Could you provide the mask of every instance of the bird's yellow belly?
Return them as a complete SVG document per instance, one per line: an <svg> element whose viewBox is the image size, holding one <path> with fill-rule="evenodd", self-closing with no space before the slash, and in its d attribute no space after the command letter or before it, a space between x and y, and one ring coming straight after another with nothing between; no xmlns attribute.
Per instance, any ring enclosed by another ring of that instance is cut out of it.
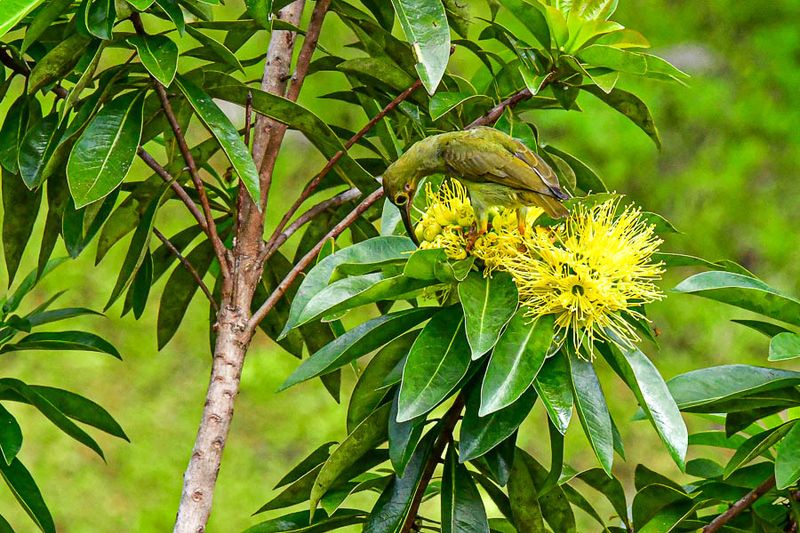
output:
<svg viewBox="0 0 800 533"><path fill-rule="evenodd" d="M492 183L482 183L463 180L462 182L467 189L473 206L480 208L501 207L515 209L525 206L520 197L520 193L515 189Z"/></svg>

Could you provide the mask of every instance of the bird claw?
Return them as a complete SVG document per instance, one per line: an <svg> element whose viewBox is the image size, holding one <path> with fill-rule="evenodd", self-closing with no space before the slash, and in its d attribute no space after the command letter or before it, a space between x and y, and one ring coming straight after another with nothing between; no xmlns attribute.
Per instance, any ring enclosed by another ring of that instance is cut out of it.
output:
<svg viewBox="0 0 800 533"><path fill-rule="evenodd" d="M465 250L468 254L473 249L476 242L481 236L487 233L488 227L485 229L481 229L476 227L472 227L465 235L467 243Z"/></svg>

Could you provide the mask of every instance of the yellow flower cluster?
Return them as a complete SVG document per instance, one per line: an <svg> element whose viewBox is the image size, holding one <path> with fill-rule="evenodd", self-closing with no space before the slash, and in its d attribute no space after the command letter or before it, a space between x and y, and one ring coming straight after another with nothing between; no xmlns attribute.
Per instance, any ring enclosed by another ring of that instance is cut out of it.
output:
<svg viewBox="0 0 800 533"><path fill-rule="evenodd" d="M654 228L643 220L639 209L628 206L618 215L620 199L612 199L594 206L576 205L563 223L550 227L533 227L524 235L519 235L514 211L501 209L492 218L491 230L476 241L468 253L469 232L475 220L464 188L457 182L444 183L435 193L428 187L428 206L415 230L423 248L443 248L449 257L460 260L470 254L483 261L487 275L494 270L504 270L511 274L518 288L521 304L532 319L549 314L555 315L555 323L562 336L570 335L577 347L583 346L591 357L595 338L610 339L629 344L640 340L630 320L647 320L638 309L642 305L662 298L663 294L655 284L663 272L662 265L651 260L662 241L655 235ZM529 217L529 228L542 212L532 207Z"/></svg>

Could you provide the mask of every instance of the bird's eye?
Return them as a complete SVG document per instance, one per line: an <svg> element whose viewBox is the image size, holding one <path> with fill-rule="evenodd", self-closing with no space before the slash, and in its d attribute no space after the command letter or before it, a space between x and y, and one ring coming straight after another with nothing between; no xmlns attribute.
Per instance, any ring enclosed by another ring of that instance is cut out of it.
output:
<svg viewBox="0 0 800 533"><path fill-rule="evenodd" d="M405 205L408 200L408 196L405 194L401 193L395 196L395 204L399 206Z"/></svg>

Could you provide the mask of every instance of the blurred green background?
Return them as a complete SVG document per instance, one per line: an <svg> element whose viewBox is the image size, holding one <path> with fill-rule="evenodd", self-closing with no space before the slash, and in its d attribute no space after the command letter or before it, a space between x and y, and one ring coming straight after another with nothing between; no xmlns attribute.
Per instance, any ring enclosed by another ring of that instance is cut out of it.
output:
<svg viewBox="0 0 800 533"><path fill-rule="evenodd" d="M586 160L604 177L610 189L627 194L646 209L666 215L684 234L669 237L664 250L738 261L777 288L800 295L800 249L796 231L800 223L800 133L800 1L732 2L725 0L622 0L615 19L647 36L655 51L692 75L688 88L656 82L629 84L651 106L665 144L660 154L643 132L586 94L579 100L585 112L543 112L535 115L542 139ZM78 319L71 325L106 335L124 355L124 363L94 354L23 353L3 356L2 373L36 384L54 385L84 394L106 407L127 430L131 444L99 436L108 464L52 427L28 407L13 405L26 434L21 456L40 485L61 532L165 531L171 528L204 397L210 363L207 336L208 304L197 296L175 339L161 352L156 351L155 326L158 299L152 297L143 319L119 318L120 304L111 309L108 318ZM320 443L343 438L346 405L336 405L317 381L276 394L277 385L298 365L295 359L260 335L251 349L242 378L242 387L214 501L210 531L237 532L257 521L248 516L272 496L271 488L287 469ZM694 368L730 363L766 364L767 338L728 321L747 314L712 302L675 294L649 308L660 335L661 347L644 347L666 378ZM627 462L617 459L616 471L631 484L634 466L642 461L674 478L681 476L647 422L628 422L636 408L635 400L601 364L603 385L627 447ZM27 303L28 308L64 287L72 287L60 302L103 308L126 247L123 242L97 267L93 267L93 250L52 273ZM289 136L279 164L272 205L283 205L324 162L298 135ZM547 465L549 460L543 414L538 408L523 428L520 442ZM331 113L331 103L315 97L342 86L342 79L310 77L301 100L313 109ZM578 470L597 465L576 423L567 437L567 461ZM0 510L21 532L34 530L5 487L0 490ZM321 43L334 50L344 45L345 33L335 16L328 17ZM366 118L341 105L340 124L357 130ZM166 233L179 228L166 210L156 225ZM662 286L668 290L691 270L666 275ZM254 56L267 42L255 38L247 47ZM690 430L709 423L689 416ZM478 64L458 64L458 71L475 70ZM473 61L469 55L455 55L453 61ZM352 387L353 375L346 377L344 392ZM33 266L33 253L29 250L26 265Z"/></svg>

